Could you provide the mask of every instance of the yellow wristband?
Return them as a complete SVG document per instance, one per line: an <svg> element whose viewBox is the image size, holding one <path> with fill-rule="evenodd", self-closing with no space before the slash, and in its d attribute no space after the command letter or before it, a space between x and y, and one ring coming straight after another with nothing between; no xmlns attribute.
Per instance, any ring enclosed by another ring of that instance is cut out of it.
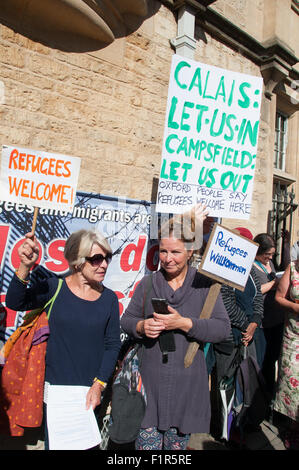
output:
<svg viewBox="0 0 299 470"><path fill-rule="evenodd" d="M107 385L108 384L102 381L96 377L95 377L93 381L94 382L99 382L104 389Z"/></svg>
<svg viewBox="0 0 299 470"><path fill-rule="evenodd" d="M29 282L29 280L22 279L19 275L18 272L18 270L15 270L15 274L17 277L22 283L27 285Z"/></svg>

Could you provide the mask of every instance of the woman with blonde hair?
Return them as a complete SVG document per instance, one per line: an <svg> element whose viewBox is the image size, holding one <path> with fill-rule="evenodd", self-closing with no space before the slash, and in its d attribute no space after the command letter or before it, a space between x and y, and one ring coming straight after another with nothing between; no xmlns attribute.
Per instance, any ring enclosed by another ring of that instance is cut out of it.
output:
<svg viewBox="0 0 299 470"><path fill-rule="evenodd" d="M118 299L115 293L106 287L103 283L108 266L112 258L112 250L104 236L97 232L88 230L80 230L70 235L65 245L64 255L69 264L70 272L63 280L61 288L52 308L49 320L49 327L50 333L47 341L45 365L45 390L49 385L65 385L89 387L86 397L86 408L92 407L94 409L101 403L101 394L108 380L113 372L120 348L120 333ZM22 311L34 309L44 306L53 295L57 288L58 280L56 276L36 283L30 287L30 272L38 257L39 249L37 239L32 233L28 233L23 244L19 248L20 265L9 286L6 297L6 305L12 309Z"/></svg>

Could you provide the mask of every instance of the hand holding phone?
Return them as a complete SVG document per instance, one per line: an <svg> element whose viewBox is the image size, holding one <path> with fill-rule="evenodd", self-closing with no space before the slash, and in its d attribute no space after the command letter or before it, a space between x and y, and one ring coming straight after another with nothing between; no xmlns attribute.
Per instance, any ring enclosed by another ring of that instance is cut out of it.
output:
<svg viewBox="0 0 299 470"><path fill-rule="evenodd" d="M162 353L167 356L167 352L172 352L176 350L175 343L174 335L173 331L165 331L160 334L159 339L160 348ZM168 308L168 304L166 300L167 299L156 298L152 298L152 305L154 309L155 312L159 314L169 314Z"/></svg>

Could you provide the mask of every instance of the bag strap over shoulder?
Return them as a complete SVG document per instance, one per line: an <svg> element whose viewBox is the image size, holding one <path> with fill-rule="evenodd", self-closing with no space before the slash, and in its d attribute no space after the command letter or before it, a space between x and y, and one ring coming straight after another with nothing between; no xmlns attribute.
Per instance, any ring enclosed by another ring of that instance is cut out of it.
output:
<svg viewBox="0 0 299 470"><path fill-rule="evenodd" d="M49 319L50 314L55 300L61 288L63 280L59 277L57 287L55 292L51 299L41 308L36 309L29 312L25 315L24 320L22 325L15 330L5 343L2 348L0 352L0 357L7 359L12 348L15 343L25 329L31 326L38 316L50 305L49 312L48 310L47 318Z"/></svg>
<svg viewBox="0 0 299 470"><path fill-rule="evenodd" d="M53 305L61 288L63 281L63 279L59 278L58 281L58 283L56 291L52 297L47 303L44 307L44 309L50 305L50 307L47 314L47 318L49 319Z"/></svg>
<svg viewBox="0 0 299 470"><path fill-rule="evenodd" d="M144 292L143 305L143 317L145 320L146 316L145 307L147 303L147 301L151 292L152 288L152 272L148 277Z"/></svg>
<svg viewBox="0 0 299 470"><path fill-rule="evenodd" d="M59 292L62 285L63 280L60 278L58 280L58 284L55 292L53 296L48 300L46 304L27 313L24 317L22 327L26 325L32 321L32 320L38 316L49 306L50 306L49 310L47 314L47 318L49 319L53 304Z"/></svg>

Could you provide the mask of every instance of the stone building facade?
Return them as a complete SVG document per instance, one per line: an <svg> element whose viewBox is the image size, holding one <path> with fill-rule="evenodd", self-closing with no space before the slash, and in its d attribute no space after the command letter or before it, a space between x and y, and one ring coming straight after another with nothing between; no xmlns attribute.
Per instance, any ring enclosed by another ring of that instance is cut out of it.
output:
<svg viewBox="0 0 299 470"><path fill-rule="evenodd" d="M155 183L159 175L170 65L174 52L202 62L235 71L263 77L264 83L252 212L249 221L222 220L227 227L245 225L254 232L271 231L277 240L279 254L281 228L291 230L292 242L299 237L299 226L297 205L299 198L299 134L299 62L299 5L297 0L124 0L110 1L58 0L52 1L2 0L0 14L0 143L76 156L82 159L78 190L143 200L155 200Z"/></svg>

